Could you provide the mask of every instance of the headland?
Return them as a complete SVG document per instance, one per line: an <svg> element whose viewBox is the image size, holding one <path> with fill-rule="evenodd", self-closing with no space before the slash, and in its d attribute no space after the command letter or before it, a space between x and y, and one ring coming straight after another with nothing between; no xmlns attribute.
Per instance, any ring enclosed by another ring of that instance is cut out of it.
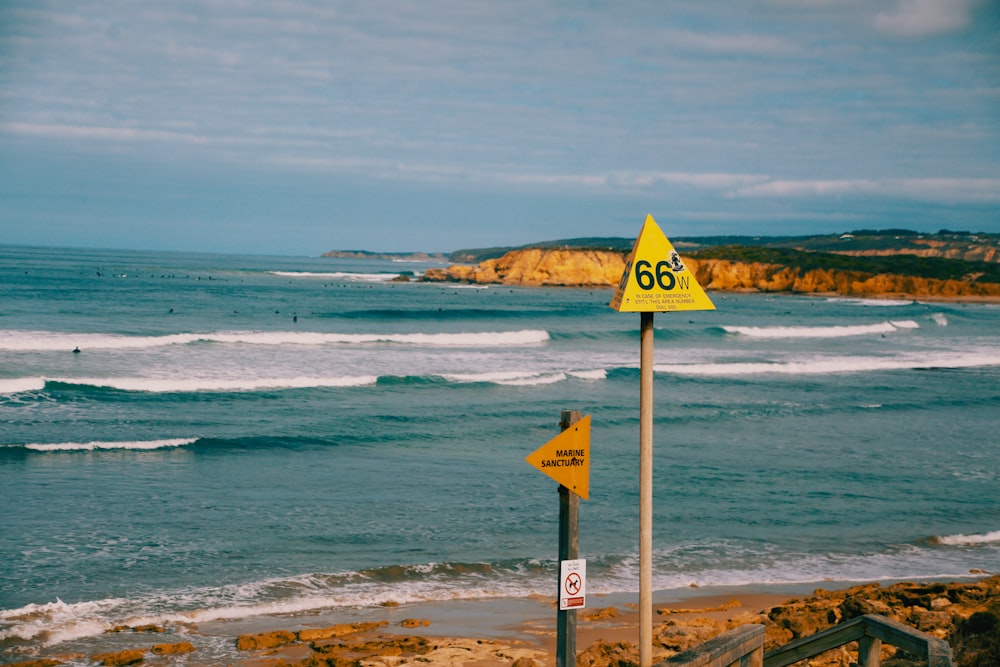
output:
<svg viewBox="0 0 1000 667"><path fill-rule="evenodd" d="M917 298L931 299L1000 301L1000 237L971 235L958 241L953 233L944 234L945 239L892 235L877 233L866 236L857 233L819 241L815 239L782 239L753 245L729 243L715 245L705 242L679 242L677 248L703 289L727 292L767 292L836 295L848 297ZM510 250L501 256L482 260L475 264L459 264L427 271L422 280L431 281L530 286L604 287L616 285L624 270L628 251L609 243L603 248L541 245Z"/></svg>

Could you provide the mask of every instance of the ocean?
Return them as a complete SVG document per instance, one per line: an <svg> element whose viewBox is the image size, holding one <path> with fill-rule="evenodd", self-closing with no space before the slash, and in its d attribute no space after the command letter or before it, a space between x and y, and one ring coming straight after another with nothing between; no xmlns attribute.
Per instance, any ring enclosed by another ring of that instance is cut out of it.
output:
<svg viewBox="0 0 1000 667"><path fill-rule="evenodd" d="M433 264L306 257L246 256L0 246L0 663L111 646L110 627L151 623L183 628L313 614L359 613L385 604L552 595L557 575L557 485L524 458L558 434L562 409L592 416L590 496L580 507L580 557L587 560L587 595L638 592L638 466L639 316L610 310L612 290L461 285L391 281L399 275L418 276ZM997 305L765 294L710 294L717 310L655 315L654 588L769 586L929 578L960 579L1000 570L1000 311ZM229 661L230 642L201 647L203 660Z"/></svg>

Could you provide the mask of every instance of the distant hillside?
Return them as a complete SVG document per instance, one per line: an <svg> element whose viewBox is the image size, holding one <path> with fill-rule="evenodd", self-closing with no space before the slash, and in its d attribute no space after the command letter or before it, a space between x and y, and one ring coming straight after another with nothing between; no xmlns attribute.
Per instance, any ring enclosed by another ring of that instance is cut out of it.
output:
<svg viewBox="0 0 1000 667"><path fill-rule="evenodd" d="M823 292L845 294L893 294L950 298L1000 296L1000 235L942 230L932 235L902 229L860 230L842 234L791 237L743 236L678 237L671 239L705 288L726 291L747 290L810 293ZM421 280L533 285L595 286L616 284L622 273L626 256L631 250L635 239L614 237L585 237L535 243L523 246L457 250L448 254L406 253L375 253L364 251L330 251L324 256L450 262L452 267L427 271Z"/></svg>
<svg viewBox="0 0 1000 667"><path fill-rule="evenodd" d="M848 296L924 297L954 299L1000 298L1000 264L947 259L904 256L870 258L773 248L741 246L723 246L685 255L684 263L702 287L708 290L735 292L743 291L838 294ZM475 265L456 264L446 268L427 269L420 281L530 286L611 287L618 283L624 271L626 254L617 250L594 250L555 248L528 248L508 252L500 258L485 260Z"/></svg>
<svg viewBox="0 0 1000 667"><path fill-rule="evenodd" d="M449 256L443 253L402 252L392 253L388 253L374 252L362 250L332 250L322 254L323 257L357 259L387 260L408 261L418 261L441 262L452 261Z"/></svg>
<svg viewBox="0 0 1000 667"><path fill-rule="evenodd" d="M920 257L936 257L995 263L1000 263L1000 234L975 233L964 231L941 230L935 234L926 234L904 229L872 230L861 229L843 234L804 236L751 236L741 235L690 237L672 237L671 242L682 253L717 247L745 247L788 248L797 250L859 256L913 255ZM474 264L490 259L496 259L511 251L532 248L549 249L604 250L630 252L635 239L616 237L585 237L541 242L518 246L455 250L445 256L449 262Z"/></svg>

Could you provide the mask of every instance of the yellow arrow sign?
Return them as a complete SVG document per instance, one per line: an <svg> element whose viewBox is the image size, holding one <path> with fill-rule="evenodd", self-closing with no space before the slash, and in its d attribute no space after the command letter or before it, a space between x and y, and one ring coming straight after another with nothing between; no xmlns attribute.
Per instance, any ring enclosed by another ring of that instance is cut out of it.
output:
<svg viewBox="0 0 1000 667"><path fill-rule="evenodd" d="M645 222L629 257L617 290L609 306L619 312L659 312L697 310L715 310L714 306L693 275L687 268L651 215L647 215Z"/></svg>
<svg viewBox="0 0 1000 667"><path fill-rule="evenodd" d="M590 415L579 420L526 458L527 462L557 482L586 500L589 495L590 439Z"/></svg>

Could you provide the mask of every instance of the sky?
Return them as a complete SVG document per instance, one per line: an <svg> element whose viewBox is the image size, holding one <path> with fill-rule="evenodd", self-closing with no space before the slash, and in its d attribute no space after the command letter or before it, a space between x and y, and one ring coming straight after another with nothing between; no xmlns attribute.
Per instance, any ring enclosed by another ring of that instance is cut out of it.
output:
<svg viewBox="0 0 1000 667"><path fill-rule="evenodd" d="M670 238L725 234L800 235L890 228L1000 232L1000 0L508 0L487 2L472 0L147 0L0 0L0 243L316 256L328 250L447 251L594 236L636 237L648 212Z"/></svg>

